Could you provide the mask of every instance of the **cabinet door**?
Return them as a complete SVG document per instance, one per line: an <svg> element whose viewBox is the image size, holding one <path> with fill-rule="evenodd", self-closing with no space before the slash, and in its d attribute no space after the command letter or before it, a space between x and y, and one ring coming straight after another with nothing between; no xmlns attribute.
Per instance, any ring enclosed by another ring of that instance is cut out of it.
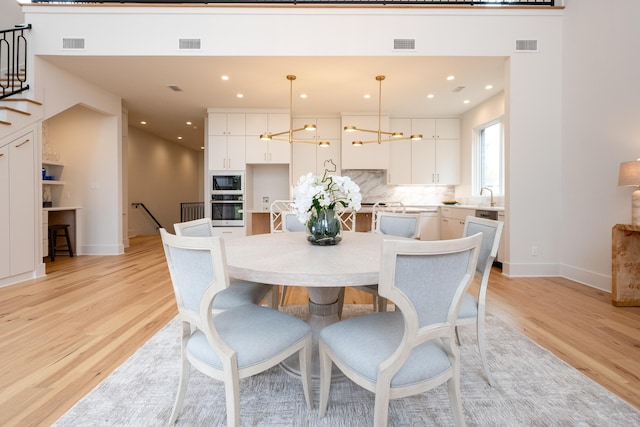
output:
<svg viewBox="0 0 640 427"><path fill-rule="evenodd" d="M387 182L392 185L405 184L411 184L411 160L412 154L411 145L411 141L404 140L402 141L393 141L389 142L389 167L387 177ZM402 132L405 137L409 137L411 133L411 119L390 119L390 130L394 132Z"/></svg>
<svg viewBox="0 0 640 427"><path fill-rule="evenodd" d="M0 148L0 236L4 236L0 240L0 278L8 277L10 274L10 252L11 254L10 239L5 237L10 235L10 218L9 211L10 207L9 194L9 144Z"/></svg>
<svg viewBox="0 0 640 427"><path fill-rule="evenodd" d="M456 185L460 183L460 140L438 140L436 147L436 183L442 185Z"/></svg>
<svg viewBox="0 0 640 427"><path fill-rule="evenodd" d="M460 119L438 119L435 121L436 129L436 134L438 139L460 139Z"/></svg>
<svg viewBox="0 0 640 427"><path fill-rule="evenodd" d="M227 116L227 134L237 136L245 136L245 113L228 113Z"/></svg>
<svg viewBox="0 0 640 427"><path fill-rule="evenodd" d="M340 140L341 136L341 122L340 118L318 118L316 121L317 129L316 133L318 141L329 140L329 141L336 140Z"/></svg>
<svg viewBox="0 0 640 427"><path fill-rule="evenodd" d="M210 135L208 139L209 140L208 153L208 168L211 170L216 170L227 169L227 137L223 135Z"/></svg>
<svg viewBox="0 0 640 427"><path fill-rule="evenodd" d="M227 113L210 113L208 117L208 135L225 135L227 132Z"/></svg>
<svg viewBox="0 0 640 427"><path fill-rule="evenodd" d="M436 119L420 118L418 119L412 119L411 134L422 134L423 139L436 139Z"/></svg>
<svg viewBox="0 0 640 427"><path fill-rule="evenodd" d="M433 140L428 140L424 139L417 141L411 141L412 152L411 161L411 182L415 184L436 184L437 174L435 165L436 151L436 142Z"/></svg>
<svg viewBox="0 0 640 427"><path fill-rule="evenodd" d="M317 161L316 170L316 174L323 174L326 167L331 165L325 165L325 162L330 160L336 165L336 171L332 173L336 175L341 175L341 163L340 154L341 150L340 143L340 138L336 139L327 139L331 146L327 147L317 147L316 156Z"/></svg>
<svg viewBox="0 0 640 427"><path fill-rule="evenodd" d="M305 131L302 130L294 134L294 139L309 141L315 141L316 139L317 131ZM316 126L316 120L308 118L302 118L298 119L293 119L293 129L302 129L306 125L312 124Z"/></svg>
<svg viewBox="0 0 640 427"><path fill-rule="evenodd" d="M10 187L9 194L9 206L10 242L11 252L10 256L11 268L11 275L19 274L34 270L35 264L35 182L34 158L35 148L33 131L11 143L9 147L9 183Z"/></svg>
<svg viewBox="0 0 640 427"><path fill-rule="evenodd" d="M273 140L268 142L267 163L282 164L289 164L291 161L291 146L292 144L287 141L279 141Z"/></svg>
<svg viewBox="0 0 640 427"><path fill-rule="evenodd" d="M353 146L351 142L359 140L364 141L377 139L377 133L356 131L357 132L348 132L342 131L342 149L341 153L342 169L388 169L389 165L389 142L365 144L361 146ZM343 116L342 121L342 126L355 126L359 128L377 131L379 127L378 120L378 116ZM381 118L380 126L384 132L389 130L389 120L387 115Z"/></svg>
<svg viewBox="0 0 640 427"><path fill-rule="evenodd" d="M247 135L245 143L246 149L246 154L245 158L247 164L256 163L266 163L267 159L268 141L260 140L259 136L255 135Z"/></svg>
<svg viewBox="0 0 640 427"><path fill-rule="evenodd" d="M292 149L293 154L292 163L292 173L291 177L293 186L297 183L300 177L310 172L316 175L317 171L316 167L317 161L316 155L317 153L317 146L313 144L299 143L294 143Z"/></svg>
<svg viewBox="0 0 640 427"><path fill-rule="evenodd" d="M259 136L260 134L269 133L267 114L265 113L247 113L245 116L245 129L246 135L255 135Z"/></svg>
<svg viewBox="0 0 640 427"><path fill-rule="evenodd" d="M245 158L246 154L245 141L245 135L229 135L227 138L227 168L231 170L245 170L246 168Z"/></svg>
<svg viewBox="0 0 640 427"><path fill-rule="evenodd" d="M505 236L504 227L503 225L503 230L501 236L497 254L496 259L496 261L501 262L505 261L504 253L505 255ZM504 223L505 219L505 213L503 212L498 212L498 220Z"/></svg>

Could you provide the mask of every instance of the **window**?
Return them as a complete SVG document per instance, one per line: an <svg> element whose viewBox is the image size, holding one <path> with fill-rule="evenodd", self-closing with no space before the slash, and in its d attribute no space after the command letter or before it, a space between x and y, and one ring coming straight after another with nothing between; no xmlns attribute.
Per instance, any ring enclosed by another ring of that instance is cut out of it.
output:
<svg viewBox="0 0 640 427"><path fill-rule="evenodd" d="M504 195L504 181L503 128L501 118L481 126L477 129L476 156L475 167L476 165L476 174L475 191L478 195L482 187L486 187L490 189L494 195Z"/></svg>

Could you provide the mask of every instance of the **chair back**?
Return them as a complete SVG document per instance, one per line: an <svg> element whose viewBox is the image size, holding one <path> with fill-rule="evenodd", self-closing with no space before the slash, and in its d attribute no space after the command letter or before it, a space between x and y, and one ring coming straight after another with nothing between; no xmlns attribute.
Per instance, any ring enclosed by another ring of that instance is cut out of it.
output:
<svg viewBox="0 0 640 427"><path fill-rule="evenodd" d="M479 233L473 236L452 240L430 241L384 240L382 250L382 260L378 290L380 295L394 302L403 315L405 325L402 345L409 349L435 337L453 337L455 324L462 299L473 279L483 236Z"/></svg>
<svg viewBox="0 0 640 427"><path fill-rule="evenodd" d="M346 209L339 204L336 208L336 212L341 224L342 231L356 231L356 226L357 212L350 210Z"/></svg>
<svg viewBox="0 0 640 427"><path fill-rule="evenodd" d="M209 238L173 235L161 227L160 232L180 317L183 322L187 322L202 330L206 330L205 320L212 311L213 301L216 294L229 287L229 278L226 266L226 260L223 243L221 237L209 237ZM201 313L205 313L205 318L202 317Z"/></svg>
<svg viewBox="0 0 640 427"><path fill-rule="evenodd" d="M382 212L401 213L407 212L403 203L399 201L383 201L381 202L377 202L373 205L372 210L372 221L371 230L375 231L377 227L378 214Z"/></svg>
<svg viewBox="0 0 640 427"><path fill-rule="evenodd" d="M397 213L383 212L379 212L375 232L390 235L416 239L419 235L420 231L420 214Z"/></svg>
<svg viewBox="0 0 640 427"><path fill-rule="evenodd" d="M467 216L465 222L463 236L470 236L480 232L483 234L483 240L476 269L476 273L480 276L488 275L492 265L497 255L504 222L490 219Z"/></svg>
<svg viewBox="0 0 640 427"><path fill-rule="evenodd" d="M292 200L275 200L270 206L270 229L271 233L278 232L287 232L306 231L305 225L300 222L291 207Z"/></svg>
<svg viewBox="0 0 640 427"><path fill-rule="evenodd" d="M207 218L198 219L174 224L175 234L179 236L198 237L212 237L213 233L211 220Z"/></svg>

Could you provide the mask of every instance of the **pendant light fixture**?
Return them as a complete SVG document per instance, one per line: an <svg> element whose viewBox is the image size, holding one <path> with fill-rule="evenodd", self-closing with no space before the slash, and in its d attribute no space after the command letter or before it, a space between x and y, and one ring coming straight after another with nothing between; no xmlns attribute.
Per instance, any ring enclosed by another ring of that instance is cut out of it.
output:
<svg viewBox="0 0 640 427"><path fill-rule="evenodd" d="M274 140L287 141L290 143L296 142L301 143L307 143L316 144L315 140L295 139L293 134L300 131L316 131L316 124L306 124L301 128L293 129L293 111L292 107L293 99L293 81L297 79L295 75L287 75L286 77L290 84L289 111L289 129L285 131L274 133L266 133L260 135L260 139L266 141ZM322 147L326 147L331 144L327 141L322 141L317 144Z"/></svg>
<svg viewBox="0 0 640 427"><path fill-rule="evenodd" d="M382 96L381 92L382 90L382 82L386 77L383 75L379 75L375 77L379 84L379 92L378 115L378 129L374 130L359 128L355 126L344 126L344 132L353 132L358 131L363 132L374 133L378 136L376 139L361 141L352 141L352 145L356 146L360 146L371 143L377 143L379 144L383 142L406 140L421 140L423 136L420 134L415 134L406 138L402 132L381 131L381 120L382 112L381 114Z"/></svg>

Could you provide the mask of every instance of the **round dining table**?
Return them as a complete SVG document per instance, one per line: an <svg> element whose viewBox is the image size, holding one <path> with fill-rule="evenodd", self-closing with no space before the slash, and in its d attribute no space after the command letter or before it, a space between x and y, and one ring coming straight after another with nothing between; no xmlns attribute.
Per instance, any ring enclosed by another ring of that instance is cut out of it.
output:
<svg viewBox="0 0 640 427"><path fill-rule="evenodd" d="M377 285L379 278L381 249L383 240L405 238L368 232L343 232L341 243L331 246L316 246L308 242L304 232L280 232L255 235L225 240L225 246L229 275L236 278L265 284L295 286L305 286L309 294L309 316L307 320L313 331L313 376L317 377L319 370L317 343L319 331L324 327L339 320L338 315L338 299L341 288L347 286ZM291 358L283 364L284 369L295 375L299 374L296 358Z"/></svg>

